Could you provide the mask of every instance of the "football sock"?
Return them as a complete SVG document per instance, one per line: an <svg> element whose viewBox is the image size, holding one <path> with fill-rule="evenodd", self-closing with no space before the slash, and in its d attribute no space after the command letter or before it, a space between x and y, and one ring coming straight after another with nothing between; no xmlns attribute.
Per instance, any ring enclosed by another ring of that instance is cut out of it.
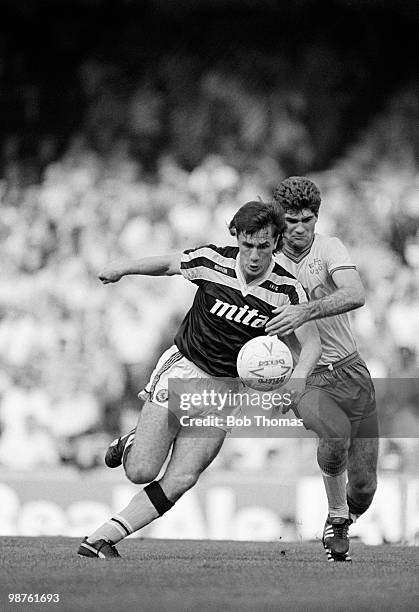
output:
<svg viewBox="0 0 419 612"><path fill-rule="evenodd" d="M157 481L153 481L144 488L144 491L147 495L154 506L159 515L162 516L166 512L173 507L174 503L169 500L166 496L159 482Z"/></svg>
<svg viewBox="0 0 419 612"><path fill-rule="evenodd" d="M127 536L152 522L155 519L160 516L155 507L144 490L142 490L135 495L127 506L120 512L116 514L88 537L87 541L91 543L101 539L107 540L115 544Z"/></svg>
<svg viewBox="0 0 419 612"><path fill-rule="evenodd" d="M349 518L349 510L346 497L346 481L347 475L345 469L340 475L331 476L322 472L325 487L328 501L329 513L329 517L342 517Z"/></svg>

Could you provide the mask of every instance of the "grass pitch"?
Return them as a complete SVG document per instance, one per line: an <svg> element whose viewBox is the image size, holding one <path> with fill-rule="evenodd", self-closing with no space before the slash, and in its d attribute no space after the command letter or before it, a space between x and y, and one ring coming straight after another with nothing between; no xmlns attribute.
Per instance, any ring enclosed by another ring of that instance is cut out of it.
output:
<svg viewBox="0 0 419 612"><path fill-rule="evenodd" d="M417 610L419 598L419 548L398 546L369 547L356 543L352 545L353 564L328 564L320 543L271 543L134 539L126 540L118 546L123 559L109 560L84 559L75 554L80 541L72 538L46 538L2 537L0 541L0 610L34 610L59 609L68 612L84 610L91 612L208 611L234 611L248 612L285 610L302 611ZM60 603L31 603L9 604L8 593L59 593Z"/></svg>

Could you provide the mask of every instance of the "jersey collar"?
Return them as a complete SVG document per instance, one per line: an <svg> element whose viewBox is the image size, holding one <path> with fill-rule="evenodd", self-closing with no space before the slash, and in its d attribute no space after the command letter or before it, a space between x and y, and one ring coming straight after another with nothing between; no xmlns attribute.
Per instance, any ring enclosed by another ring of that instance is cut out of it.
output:
<svg viewBox="0 0 419 612"><path fill-rule="evenodd" d="M245 295L249 292L251 288L257 286L261 284L269 277L273 270L275 265L273 257L271 262L264 275L247 283L242 272L240 265L240 253L238 253L236 261L235 270L241 293Z"/></svg>
<svg viewBox="0 0 419 612"><path fill-rule="evenodd" d="M295 263L300 263L310 252L317 235L318 234L314 234L313 239L308 247L303 251L297 255L291 250L287 248L285 244L283 244L282 251L284 255Z"/></svg>

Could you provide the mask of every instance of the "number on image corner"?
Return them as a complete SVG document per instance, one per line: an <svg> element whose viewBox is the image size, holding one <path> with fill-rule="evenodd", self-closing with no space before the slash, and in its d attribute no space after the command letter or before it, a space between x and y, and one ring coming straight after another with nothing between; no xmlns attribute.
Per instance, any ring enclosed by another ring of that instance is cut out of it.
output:
<svg viewBox="0 0 419 612"><path fill-rule="evenodd" d="M8 596L9 603L35 603L56 603L60 602L60 595L57 593L49 593L47 594L43 593L40 595L37 593L9 593Z"/></svg>

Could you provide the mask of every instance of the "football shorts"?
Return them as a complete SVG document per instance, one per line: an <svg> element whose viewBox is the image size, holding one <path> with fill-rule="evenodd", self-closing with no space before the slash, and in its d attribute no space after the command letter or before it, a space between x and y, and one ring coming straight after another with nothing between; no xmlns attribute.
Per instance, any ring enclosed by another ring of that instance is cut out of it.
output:
<svg viewBox="0 0 419 612"><path fill-rule="evenodd" d="M228 433L232 429L225 424L226 415L238 416L241 412L240 403L233 404L234 394L243 392L244 384L238 379L227 379L212 377L197 366L180 352L178 347L174 345L163 353L152 373L149 381L143 390L138 395L141 399L148 400L172 412L179 420L180 416L194 418L217 417L216 424L213 420L211 425L222 429ZM219 393L228 400L220 404L216 399L220 397ZM195 401L191 400L193 395Z"/></svg>
<svg viewBox="0 0 419 612"><path fill-rule="evenodd" d="M350 421L351 437L378 437L378 424L374 386L369 372L365 363L356 351L355 353L331 365L317 367L307 379L306 388L299 400L297 410L304 421L303 413L310 416L306 419L315 418L316 413L330 431L330 437L339 437L338 432L344 429L344 421L343 414ZM338 422L341 417L342 423Z"/></svg>

